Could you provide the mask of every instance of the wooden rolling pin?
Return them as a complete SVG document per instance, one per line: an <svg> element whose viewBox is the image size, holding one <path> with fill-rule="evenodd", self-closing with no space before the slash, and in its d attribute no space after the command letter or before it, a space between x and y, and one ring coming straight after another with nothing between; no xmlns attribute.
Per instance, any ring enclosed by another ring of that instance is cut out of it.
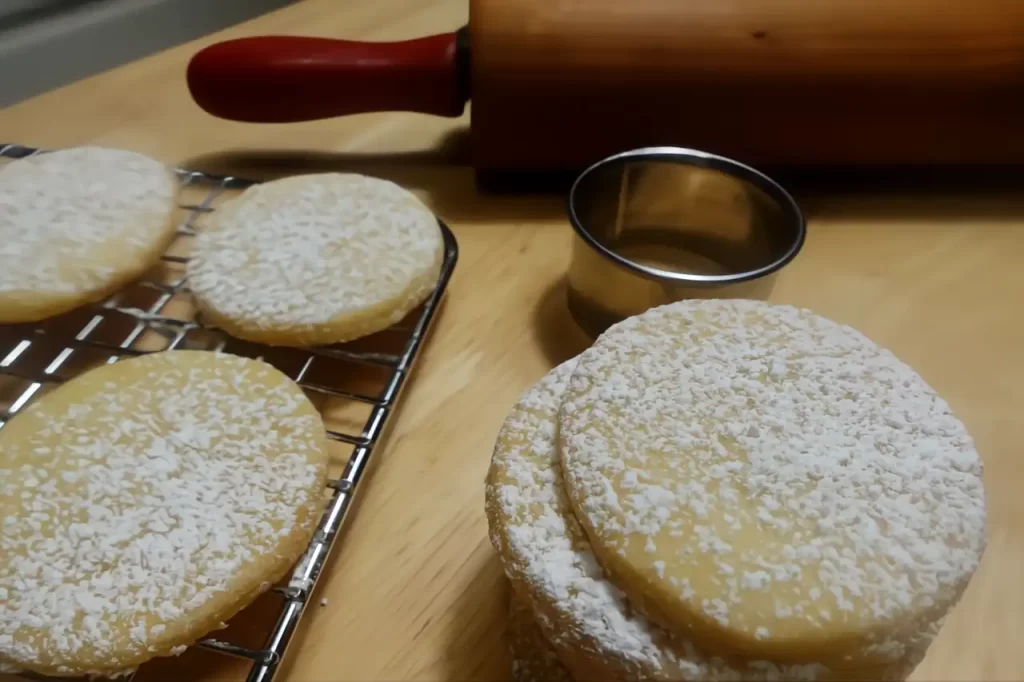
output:
<svg viewBox="0 0 1024 682"><path fill-rule="evenodd" d="M522 0L471 0L469 25L457 32L394 43L365 43L321 38L255 37L216 44L194 55L187 78L196 103L215 116L246 121L296 121L381 110L422 112L457 117L472 94L471 126L476 165L480 170L576 169L607 154L639 146L665 144L695 147L758 164L1015 164L1024 162L1024 0Z"/></svg>

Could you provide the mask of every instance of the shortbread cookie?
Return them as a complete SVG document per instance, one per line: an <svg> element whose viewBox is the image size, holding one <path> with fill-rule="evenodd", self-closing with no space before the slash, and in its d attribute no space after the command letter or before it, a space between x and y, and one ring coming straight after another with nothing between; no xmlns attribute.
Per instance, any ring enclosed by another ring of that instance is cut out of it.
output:
<svg viewBox="0 0 1024 682"><path fill-rule="evenodd" d="M523 396L507 417L499 433L487 479L486 506L491 540L517 593L529 603L544 634L578 680L664 680L805 680L839 678L841 674L827 671L810 658L806 663L783 666L766 661L729 660L705 655L687 638L675 635L653 623L632 608L625 595L608 580L575 517L566 494L556 448L557 412L575 361L571 361L553 370ZM858 679L900 679L909 671L903 662L891 669L857 671Z"/></svg>
<svg viewBox="0 0 1024 682"><path fill-rule="evenodd" d="M510 651L512 656L512 682L569 682L573 679L569 671L561 662L539 628L527 603L510 590L508 625L508 635Z"/></svg>
<svg viewBox="0 0 1024 682"><path fill-rule="evenodd" d="M79 306L103 299L156 264L175 235L174 215L179 184L171 169L159 162L134 152L94 147L81 147L35 155L0 166L0 322L9 323L36 321L63 313Z"/></svg>
<svg viewBox="0 0 1024 682"><path fill-rule="evenodd" d="M284 574L304 551L323 508L327 442L321 418L298 386L262 361L205 351L171 351L125 360L91 370L42 397L0 429L0 657L18 667L49 675L107 674L133 667L153 657L176 654L226 621Z"/></svg>
<svg viewBox="0 0 1024 682"><path fill-rule="evenodd" d="M291 177L252 187L214 212L207 226L200 232L188 270L189 285L205 318L238 338L274 345L295 346L322 345L345 341L380 331L396 323L427 298L436 285L444 253L443 237L436 218L413 194L388 181L354 174L331 173Z"/></svg>
<svg viewBox="0 0 1024 682"><path fill-rule="evenodd" d="M981 462L970 435L945 402L913 370L857 332L798 308L741 300L686 301L658 308L614 326L581 356L562 405L560 421L561 460L573 507L600 561L650 617L689 635L703 646L776 660L818 659L829 664L881 666L913 656L964 591L986 544L986 514Z"/></svg>

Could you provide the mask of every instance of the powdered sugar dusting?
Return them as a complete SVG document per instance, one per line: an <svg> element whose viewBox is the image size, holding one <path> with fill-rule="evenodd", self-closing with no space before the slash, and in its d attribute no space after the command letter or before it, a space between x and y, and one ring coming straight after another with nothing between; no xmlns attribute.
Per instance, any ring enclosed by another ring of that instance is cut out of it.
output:
<svg viewBox="0 0 1024 682"><path fill-rule="evenodd" d="M414 195L391 182L354 174L334 173L291 177L251 187L213 214L210 225L199 233L187 271L190 287L203 307L248 328L259 330L298 330L330 323L377 308L387 308L382 328L400 320L427 295L436 282L443 252L443 240L436 218Z"/></svg>
<svg viewBox="0 0 1024 682"><path fill-rule="evenodd" d="M302 391L268 364L233 356L199 351L174 351L143 356L94 369L39 400L0 430L0 594L0 658L45 674L109 673L131 667L155 655L176 654L231 615L262 585L269 586L294 560L311 533L322 500L326 453L322 422Z"/></svg>
<svg viewBox="0 0 1024 682"><path fill-rule="evenodd" d="M546 641L527 604L513 592L510 599L508 628L510 651L512 655L512 682L572 682L573 678L571 674L561 662L550 644Z"/></svg>
<svg viewBox="0 0 1024 682"><path fill-rule="evenodd" d="M80 147L37 155L14 161L0 168L0 297L27 293L78 296L109 285L127 263L133 263L155 251L174 232L169 220L178 188L173 173L160 162L134 152L94 147Z"/></svg>
<svg viewBox="0 0 1024 682"><path fill-rule="evenodd" d="M632 609L624 594L608 581L574 516L565 492L556 450L556 420L559 403L566 388L575 360L557 367L523 396L503 425L494 451L486 493L492 543L502 555L507 575L535 604L540 615L550 614L552 619L538 618L545 635L562 651L574 652L617 679L697 680L712 679L816 679L824 670L817 664L778 666L767 662L733 665L721 659L703 655L688 641L663 630Z"/></svg>
<svg viewBox="0 0 1024 682"><path fill-rule="evenodd" d="M944 401L913 370L857 332L803 310L751 301L709 300L671 304L618 324L581 356L560 413L562 460L575 508L612 572L642 576L643 589L675 623L706 629L714 637L729 637L764 655L789 650L793 642L814 642L822 654L888 661L916 655L907 645L919 646L962 593L985 548L986 517L981 462L969 433Z"/></svg>

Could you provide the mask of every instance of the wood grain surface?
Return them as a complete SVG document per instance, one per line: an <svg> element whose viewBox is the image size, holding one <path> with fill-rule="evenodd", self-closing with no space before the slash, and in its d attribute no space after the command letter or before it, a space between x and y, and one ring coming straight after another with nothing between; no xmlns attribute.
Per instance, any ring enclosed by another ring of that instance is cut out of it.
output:
<svg viewBox="0 0 1024 682"><path fill-rule="evenodd" d="M352 170L390 178L419 193L454 229L462 254L442 314L356 509L278 679L293 681L506 680L510 671L505 639L506 595L500 567L486 537L482 484L496 430L520 393L556 363L579 351L586 343L566 315L562 286L571 235L559 195L489 195L478 192L464 149L466 118L451 120L412 114L363 115L306 124L256 126L213 120L191 103L183 81L187 59L200 47L222 37L274 33L394 40L453 29L467 21L463 0L380 0L371 3L307 0L228 32L86 80L0 112L0 139L48 148L87 143L127 147L179 165L265 178L311 170ZM990 502L990 543L982 567L916 676L917 680L1024 680L1024 515L1024 353L1024 327L1019 316L1024 285L1024 196L990 190L936 190L813 193L799 196L811 222L805 250L779 277L771 299L803 306L858 328L914 366L945 396L968 424L984 457ZM179 660L147 666L141 679L239 680L243 666L220 656L192 650ZM232 628L243 642L261 644L261 628L274 606L264 600L236 617Z"/></svg>

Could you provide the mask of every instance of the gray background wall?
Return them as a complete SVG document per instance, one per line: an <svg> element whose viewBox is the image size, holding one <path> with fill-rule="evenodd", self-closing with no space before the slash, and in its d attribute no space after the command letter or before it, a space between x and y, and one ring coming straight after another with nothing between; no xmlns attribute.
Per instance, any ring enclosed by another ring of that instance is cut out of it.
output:
<svg viewBox="0 0 1024 682"><path fill-rule="evenodd" d="M0 107L8 106L28 97L229 26L285 5L288 0L0 0Z"/></svg>

